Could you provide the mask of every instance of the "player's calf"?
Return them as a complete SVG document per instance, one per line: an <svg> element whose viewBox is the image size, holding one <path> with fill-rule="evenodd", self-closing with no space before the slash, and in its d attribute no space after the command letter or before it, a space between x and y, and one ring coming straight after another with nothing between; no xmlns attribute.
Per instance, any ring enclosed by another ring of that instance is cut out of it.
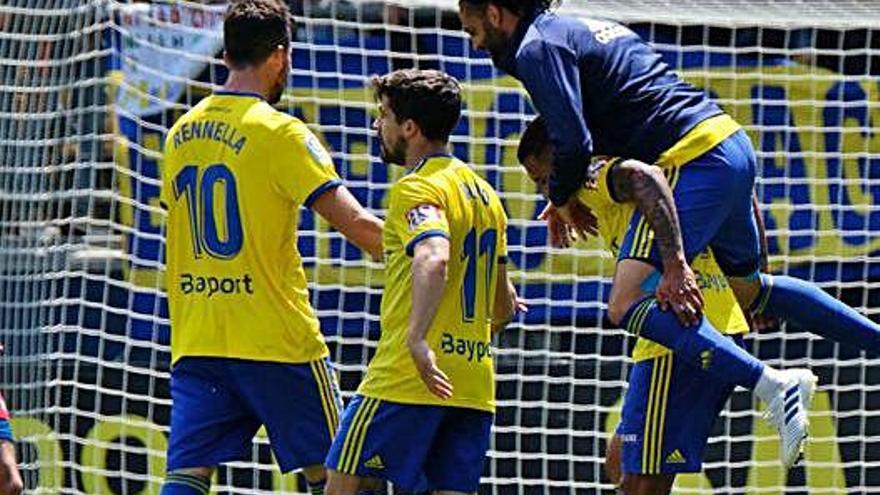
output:
<svg viewBox="0 0 880 495"><path fill-rule="evenodd" d="M756 314L771 316L781 318L828 339L880 355L880 326L844 303L828 294L812 283L789 276L756 273L748 277L729 277L730 284L743 308L748 308Z"/></svg>
<svg viewBox="0 0 880 495"><path fill-rule="evenodd" d="M622 478L622 472L621 468L622 464L621 453L621 444L620 437L615 433L608 442L606 447L604 468L606 475L613 485L620 487Z"/></svg>

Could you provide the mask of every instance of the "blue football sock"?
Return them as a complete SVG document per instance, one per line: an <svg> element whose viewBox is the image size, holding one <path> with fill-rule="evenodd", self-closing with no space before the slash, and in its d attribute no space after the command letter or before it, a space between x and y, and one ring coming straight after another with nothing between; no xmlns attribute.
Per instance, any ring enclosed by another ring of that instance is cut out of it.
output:
<svg viewBox="0 0 880 495"><path fill-rule="evenodd" d="M683 326L672 311L662 311L654 297L646 297L631 306L620 325L635 335L649 339L670 349L680 358L698 368L702 369L718 378L720 382L739 385L749 389L753 389L764 371L765 366L730 339L722 335L703 317L699 325L689 327Z"/></svg>
<svg viewBox="0 0 880 495"><path fill-rule="evenodd" d="M880 354L880 326L847 305L831 296L812 283L788 276L761 274L761 290L755 300L752 308L755 313L776 317L792 322L806 330L836 342L849 345L862 350Z"/></svg>
<svg viewBox="0 0 880 495"><path fill-rule="evenodd" d="M173 472L168 474L161 490L160 495L207 495L210 491L210 479L199 476Z"/></svg>

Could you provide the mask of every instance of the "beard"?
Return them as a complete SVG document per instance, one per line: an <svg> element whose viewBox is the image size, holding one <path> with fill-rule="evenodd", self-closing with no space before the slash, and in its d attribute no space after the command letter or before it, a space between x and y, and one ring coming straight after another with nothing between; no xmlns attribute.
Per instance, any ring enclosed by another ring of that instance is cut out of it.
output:
<svg viewBox="0 0 880 495"><path fill-rule="evenodd" d="M494 65L497 67L504 62L510 49L509 43L511 39L503 31L492 26L488 22L484 22L484 27L486 40L485 41L486 49L489 53Z"/></svg>
<svg viewBox="0 0 880 495"><path fill-rule="evenodd" d="M404 165L406 158L406 144L403 138L401 136L389 146L380 132L379 136L380 142L380 158L387 164L391 164Z"/></svg>
<svg viewBox="0 0 880 495"><path fill-rule="evenodd" d="M287 78L289 71L289 66L285 64L284 68L279 74L268 96L268 103L273 105L279 102L287 84Z"/></svg>

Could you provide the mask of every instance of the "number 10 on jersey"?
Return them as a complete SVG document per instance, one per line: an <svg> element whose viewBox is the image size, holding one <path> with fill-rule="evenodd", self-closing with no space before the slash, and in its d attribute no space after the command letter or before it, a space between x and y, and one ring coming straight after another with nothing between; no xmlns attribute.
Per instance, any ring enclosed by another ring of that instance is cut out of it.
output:
<svg viewBox="0 0 880 495"><path fill-rule="evenodd" d="M239 210L235 177L227 165L218 163L208 166L200 175L198 166L188 164L178 173L174 180L174 193L176 201L185 200L187 204L194 256L199 259L204 252L215 258L230 259L236 256L242 248L243 240L243 232ZM222 211L215 211L217 184L222 184L223 206ZM221 221L225 232L225 238L221 238L218 226ZM221 214L219 223L217 213Z"/></svg>

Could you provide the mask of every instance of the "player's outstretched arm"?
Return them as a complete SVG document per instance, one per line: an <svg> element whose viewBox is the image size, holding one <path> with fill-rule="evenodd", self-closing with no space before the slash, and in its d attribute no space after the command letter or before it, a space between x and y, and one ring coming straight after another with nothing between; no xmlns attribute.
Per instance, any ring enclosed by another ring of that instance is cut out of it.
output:
<svg viewBox="0 0 880 495"><path fill-rule="evenodd" d="M0 440L0 495L20 495L23 491L23 483L17 468L17 464L14 446L12 442Z"/></svg>
<svg viewBox="0 0 880 495"><path fill-rule="evenodd" d="M611 189L616 201L634 203L651 227L663 262L663 275L656 294L662 306L672 308L684 324L697 324L699 320L703 304L703 300L693 272L688 265L684 252L680 225L671 189L661 169L635 160L627 160L613 164L609 172Z"/></svg>
<svg viewBox="0 0 880 495"><path fill-rule="evenodd" d="M432 236L419 241L414 248L412 264L412 311L410 315L406 339L409 350L424 383L433 394L444 399L451 398L453 391L453 387L447 375L437 367L435 353L427 343L426 336L438 309L445 289L450 247L448 239L441 236Z"/></svg>
<svg viewBox="0 0 880 495"><path fill-rule="evenodd" d="M579 66L574 52L556 44L538 38L521 47L517 59L517 67L521 81L528 92L537 110L547 120L547 130L554 147L552 167L554 171L548 179L548 196L552 203L558 207L565 205L588 177L590 159L592 151L592 139L583 112Z"/></svg>
<svg viewBox="0 0 880 495"><path fill-rule="evenodd" d="M361 249L370 254L373 260L382 260L382 233L384 222L369 212L361 206L346 187L340 186L331 189L324 193L313 203L312 208L348 239Z"/></svg>

